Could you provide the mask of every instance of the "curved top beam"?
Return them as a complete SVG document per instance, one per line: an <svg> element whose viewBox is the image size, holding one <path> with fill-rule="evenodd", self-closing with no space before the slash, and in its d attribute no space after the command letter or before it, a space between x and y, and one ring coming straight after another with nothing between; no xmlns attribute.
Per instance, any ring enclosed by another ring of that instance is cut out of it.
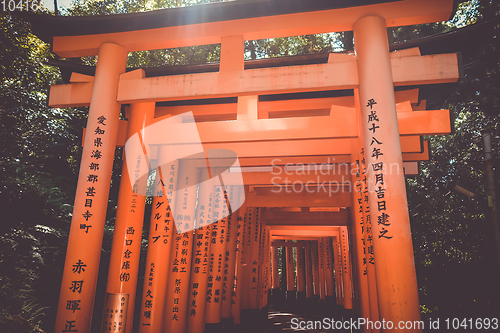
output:
<svg viewBox="0 0 500 333"><path fill-rule="evenodd" d="M447 20L454 11L453 0L312 0L307 2L299 0L260 0L258 1L237 1L160 10L150 12L101 16L77 17L60 17L22 14L31 22L35 34L47 42L53 41L53 51L62 57L77 57L95 55L99 46L107 41L124 46L129 52L138 51L220 43L222 35L242 35L245 40L250 40L352 30L352 26L359 18L369 15L378 15L385 18L388 26L397 26L419 24Z"/></svg>

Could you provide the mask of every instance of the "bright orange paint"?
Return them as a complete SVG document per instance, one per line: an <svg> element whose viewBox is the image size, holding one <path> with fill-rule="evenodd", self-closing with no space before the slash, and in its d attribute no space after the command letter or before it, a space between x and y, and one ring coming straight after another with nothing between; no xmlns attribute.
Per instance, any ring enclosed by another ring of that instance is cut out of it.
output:
<svg viewBox="0 0 500 333"><path fill-rule="evenodd" d="M380 318L397 322L402 320L420 321L420 312L417 285L409 220L404 176L402 170L402 160L400 144L397 139L398 125L393 86L385 20L377 16L367 16L354 24L354 35L358 62L360 85L361 124L363 129L367 166L367 179L376 181L376 174L383 175L384 184L378 183L381 188L386 190L386 195L380 199L374 189L368 193L372 218L372 225ZM389 173L386 168L378 172L374 172L373 164L382 162L386 165L399 165L399 170ZM377 144L374 148L371 144L373 136L386 145ZM375 132L369 129L375 123L381 129ZM374 149L380 149L384 155L376 155ZM372 111L376 112L378 120L374 120Z"/></svg>
<svg viewBox="0 0 500 333"><path fill-rule="evenodd" d="M83 149L81 164L64 267L55 326L55 333L71 329L86 333L90 330L101 251L103 235L113 163L120 110L120 105L115 98L118 87L118 75L125 71L127 53L121 46L109 43L100 45L91 103L86 127L93 133L86 136ZM99 178L97 183L88 183L89 175L95 175ZM70 301L75 301L79 307L78 311L72 311ZM98 147L94 146L94 140L101 138L102 146ZM100 165L98 170L90 167L92 162ZM99 123L101 115L105 117L104 125ZM104 131L101 135L96 132L98 128ZM92 214L89 218L87 213Z"/></svg>
<svg viewBox="0 0 500 333"><path fill-rule="evenodd" d="M139 179L129 179L129 165L133 166L146 163L140 155L136 156L124 154L117 208L108 275L106 290L106 294L128 294L128 304L126 312L120 320L125 323L123 332L131 332L133 321L138 272L140 255L145 204L145 196L140 194L145 192L147 184L147 178L143 177ZM143 129L143 125L150 123L154 115L155 103L138 103L131 106L131 114L127 136L129 138ZM113 323L108 317L110 309L104 307L103 322ZM134 192L133 186L137 186L139 190ZM103 325L103 327L112 327L113 324Z"/></svg>

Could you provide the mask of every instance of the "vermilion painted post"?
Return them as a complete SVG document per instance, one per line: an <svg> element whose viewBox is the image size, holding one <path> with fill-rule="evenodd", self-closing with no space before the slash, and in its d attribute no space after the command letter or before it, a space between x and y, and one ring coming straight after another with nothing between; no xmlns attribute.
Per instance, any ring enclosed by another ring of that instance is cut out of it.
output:
<svg viewBox="0 0 500 333"><path fill-rule="evenodd" d="M102 331L112 330L116 326L124 332L131 332L132 329L139 263L141 247L145 205L145 192L147 184L147 177L139 177L138 172L132 173L136 175L137 179L129 179L129 165L137 171L147 165L142 151L126 150L124 153L118 200L106 289L106 296L103 316ZM127 130L127 139L139 132L154 118L155 102L135 103L131 105L130 117ZM117 309L125 311L117 317L115 312Z"/></svg>
<svg viewBox="0 0 500 333"><path fill-rule="evenodd" d="M354 185L352 194L353 206L351 215L353 227L355 257L357 269L356 269L358 289L359 310L361 318L371 319L370 314L370 302L368 284L368 280L367 261L366 257L367 249L365 235L366 227L367 229L366 219L364 215L363 197L364 183L362 180L362 158L360 154L360 150L362 146L361 128L359 128L359 138L351 140L351 180ZM359 110L359 92L356 88L354 92L356 109ZM363 332L369 332L366 326L362 327ZM359 127L361 125L358 119Z"/></svg>
<svg viewBox="0 0 500 333"><path fill-rule="evenodd" d="M326 287L325 278L325 250L324 237L321 237L318 241L319 269L319 282L320 300L324 301L326 296L325 291L325 285Z"/></svg>
<svg viewBox="0 0 500 333"><path fill-rule="evenodd" d="M311 241L311 255L313 270L313 290L314 298L320 299L320 293L319 262L319 255L318 246L319 240L317 241Z"/></svg>
<svg viewBox="0 0 500 333"><path fill-rule="evenodd" d="M335 277L336 299L336 303L339 305L343 306L343 287L342 274L341 253L338 240L338 237L334 237L333 240L334 261Z"/></svg>
<svg viewBox="0 0 500 333"><path fill-rule="evenodd" d="M200 184L196 214L196 227L193 245L193 251L189 289L189 294L187 314L187 333L203 333L205 326L205 311L209 265L211 234L211 227L213 210L214 192L214 182L210 179Z"/></svg>
<svg viewBox="0 0 500 333"><path fill-rule="evenodd" d="M228 208L223 185L215 185L214 210L213 220L218 222L212 223L212 235L210 253L210 262L208 280L205 316L205 323L215 327L213 324L221 324L222 291L224 275L224 256L226 248L226 238L228 214Z"/></svg>
<svg viewBox="0 0 500 333"><path fill-rule="evenodd" d="M90 332L92 316L106 214L107 209L110 184L119 123L120 105L116 100L116 96L118 87L119 75L125 71L127 56L127 51L121 46L106 42L99 47L97 65L87 123L87 133L85 137L68 243L55 325L55 333L77 331L81 333Z"/></svg>
<svg viewBox="0 0 500 333"><path fill-rule="evenodd" d="M373 249L373 245L372 226L368 194L368 186L366 177L367 173L365 156L364 151L364 147L360 151L360 165L362 170L362 174L363 198L362 202L363 208L363 215L365 219L366 227L364 231L364 235L366 242L366 250L367 274L370 309L370 319L373 321L379 321L379 311L377 291L377 284L375 271L376 271L374 254ZM374 327L371 333L377 333L381 330Z"/></svg>
<svg viewBox="0 0 500 333"><path fill-rule="evenodd" d="M266 226L266 222L264 219L262 222L263 227L262 228L261 238L262 248L262 253L260 256L260 261L259 266L260 264L259 275L259 297L258 301L259 303L258 308L261 309L265 308L267 304L268 280L268 272L269 274L268 261L269 255L268 251L268 247L269 227Z"/></svg>
<svg viewBox="0 0 500 333"><path fill-rule="evenodd" d="M296 269L297 291L297 300L302 301L305 297L306 288L305 265L305 259L304 248L301 246L303 242L297 242L296 253Z"/></svg>
<svg viewBox="0 0 500 333"><path fill-rule="evenodd" d="M262 303L262 307L264 307L268 306L269 295L271 288L271 236L270 227L266 226L265 230L266 234L265 253L265 269L266 269L264 277L265 281L264 289L264 293Z"/></svg>
<svg viewBox="0 0 500 333"><path fill-rule="evenodd" d="M234 286L231 299L232 299L231 314L234 324L241 324L241 302L242 288L245 286L242 286L243 262L243 252L246 248L244 245L246 236L245 232L247 217L247 209L244 203L240 210L240 216L238 219L238 234L237 253L235 273Z"/></svg>
<svg viewBox="0 0 500 333"><path fill-rule="evenodd" d="M165 300L165 307L164 330L168 332L182 332L186 331L188 302L190 287L190 279L193 245L193 232L192 228L195 215L199 176L199 171L195 163L190 160L181 160L179 163L178 187L174 213L175 227L169 264L169 272Z"/></svg>
<svg viewBox="0 0 500 333"><path fill-rule="evenodd" d="M236 262L236 252L238 240L237 239L239 231L238 227L239 225L239 216L240 210L237 211L228 216L228 221L226 239L226 249L224 259L224 278L222 294L222 298L221 319L231 319L231 295L233 291ZM238 196L238 187L232 186L227 186L229 192L228 195L231 202L232 197Z"/></svg>
<svg viewBox="0 0 500 333"><path fill-rule="evenodd" d="M278 248L274 246L271 246L272 258L272 263L271 261L272 269L272 275L271 286L273 290L274 290L278 289L280 285L279 278L279 274L278 267L279 263L278 252Z"/></svg>
<svg viewBox="0 0 500 333"><path fill-rule="evenodd" d="M250 282L249 305L249 309L258 309L259 302L258 301L259 274L259 256L261 240L260 236L262 231L262 222L260 219L260 208L256 207L254 211L254 215L255 219L254 228L252 233L250 267L251 267L250 276Z"/></svg>
<svg viewBox="0 0 500 333"><path fill-rule="evenodd" d="M340 226L340 241L342 257L343 286L344 306L345 309L352 309L352 279L351 268L350 251L349 240L346 226Z"/></svg>
<svg viewBox="0 0 500 333"><path fill-rule="evenodd" d="M354 38L358 64L359 88L364 145L367 164L367 177L372 186L369 187L369 196L372 225L380 318L396 323L400 321L420 321L420 314L417 282L414 261L402 159L391 67L385 19L378 16L366 16L354 23Z"/></svg>
<svg viewBox="0 0 500 333"><path fill-rule="evenodd" d="M251 272L251 254L253 242L252 240L255 222L255 212L254 208L247 208L245 228L244 244L242 256L243 261L242 266L241 274L242 279L240 279L242 288L241 289L241 296L240 309L245 310L250 308L249 304L250 300L250 284L251 280L250 276Z"/></svg>
<svg viewBox="0 0 500 333"><path fill-rule="evenodd" d="M295 301L296 297L295 278L295 272L293 260L293 246L292 248L293 242L291 241L287 241L286 254L286 261L287 283L287 300Z"/></svg>
<svg viewBox="0 0 500 333"><path fill-rule="evenodd" d="M333 268L333 246L331 237L325 237L325 272L326 300L330 302L335 296L335 288Z"/></svg>
<svg viewBox="0 0 500 333"><path fill-rule="evenodd" d="M311 256L311 245L312 241L305 241L306 245L305 250L304 248L305 254L305 274L306 294L306 298L309 299L313 298L314 294L313 285L313 272Z"/></svg>
<svg viewBox="0 0 500 333"><path fill-rule="evenodd" d="M154 333L161 329L163 324L165 303L165 296L167 285L165 282L170 274L168 262L169 262L172 248L172 233L175 228L173 220L172 211L171 207L175 207L175 197L174 192L177 188L178 178L178 170L179 162L176 160L164 165L160 165L157 171L155 182L150 222L150 229L148 241L148 249L146 259L146 265L141 303L141 307L139 329L139 333ZM158 160L161 161L163 156L168 156L168 147L159 147Z"/></svg>

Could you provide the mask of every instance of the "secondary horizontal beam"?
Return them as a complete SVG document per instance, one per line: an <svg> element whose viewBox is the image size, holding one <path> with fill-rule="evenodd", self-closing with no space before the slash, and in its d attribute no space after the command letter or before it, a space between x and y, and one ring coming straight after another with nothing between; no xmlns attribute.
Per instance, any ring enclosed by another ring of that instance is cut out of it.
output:
<svg viewBox="0 0 500 333"><path fill-rule="evenodd" d="M131 79L120 79L117 100L123 104L141 101L158 101L252 95L276 93L286 93L327 90L352 89L358 86L357 62L355 57L349 58L342 62L273 68L252 69L222 73L220 72ZM456 54L438 54L440 55L397 57L391 58L394 86L455 82L459 77L458 59Z"/></svg>
<svg viewBox="0 0 500 333"><path fill-rule="evenodd" d="M255 195L248 195L245 200L247 207L325 207L349 207L353 204L349 193L331 193L331 195L321 193L314 195L271 195L267 196Z"/></svg>
<svg viewBox="0 0 500 333"><path fill-rule="evenodd" d="M316 221L321 220L326 220L324 221L333 220L347 220L348 218L347 210L342 210L338 212L315 212L305 211L295 212L279 211L275 211L271 209L266 209L261 213L261 218L267 220L285 220L283 221L292 220L299 220L307 222L309 224L315 224Z"/></svg>
<svg viewBox="0 0 500 333"><path fill-rule="evenodd" d="M325 219L310 221L309 222L301 219L292 219L287 221L279 219L279 220L269 219L265 221L267 226L307 226L311 225L318 226L348 226L348 221L344 219L345 220L327 220Z"/></svg>

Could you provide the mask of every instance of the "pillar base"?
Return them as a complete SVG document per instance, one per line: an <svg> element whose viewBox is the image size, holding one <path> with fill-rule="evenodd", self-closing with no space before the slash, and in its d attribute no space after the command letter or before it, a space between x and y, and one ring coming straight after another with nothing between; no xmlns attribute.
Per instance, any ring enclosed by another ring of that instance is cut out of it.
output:
<svg viewBox="0 0 500 333"><path fill-rule="evenodd" d="M218 333L222 332L223 328L223 326L222 322L218 323L206 323L204 332L207 333Z"/></svg>

